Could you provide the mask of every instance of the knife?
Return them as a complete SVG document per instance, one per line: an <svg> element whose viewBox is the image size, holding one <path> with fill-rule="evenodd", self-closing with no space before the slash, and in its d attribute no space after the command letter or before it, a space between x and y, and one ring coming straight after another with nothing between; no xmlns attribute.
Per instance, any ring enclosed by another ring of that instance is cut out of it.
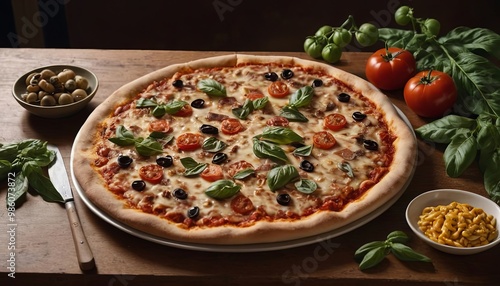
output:
<svg viewBox="0 0 500 286"><path fill-rule="evenodd" d="M56 156L54 162L49 166L48 173L51 181L64 200L64 204L66 209L71 228L74 243L80 268L85 271L93 269L95 266L94 258L84 233L76 210L72 192L69 182L66 170L62 156L57 146L48 144L47 148L55 152Z"/></svg>

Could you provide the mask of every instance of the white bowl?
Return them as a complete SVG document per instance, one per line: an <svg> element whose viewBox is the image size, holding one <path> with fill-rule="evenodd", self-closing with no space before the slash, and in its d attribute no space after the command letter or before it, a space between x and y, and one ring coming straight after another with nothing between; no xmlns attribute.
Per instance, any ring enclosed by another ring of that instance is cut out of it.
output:
<svg viewBox="0 0 500 286"><path fill-rule="evenodd" d="M461 255L466 255L478 253L484 251L493 247L500 243L500 235L493 241L483 246L471 247L455 247L442 244L435 242L426 236L420 229L418 225L419 217L425 207L432 207L440 205L447 205L453 202L468 204L474 207L483 209L483 211L489 215L493 215L496 219L496 226L497 230L500 230L500 207L490 199L474 193L461 190L447 189L439 189L424 193L414 198L409 204L406 210L406 220L413 232L420 238L433 247L441 251L452 254Z"/></svg>
<svg viewBox="0 0 500 286"><path fill-rule="evenodd" d="M40 117L51 118L59 118L71 115L83 109L92 99L96 93L99 84L96 75L87 69L81 67L69 65L53 65L36 68L28 72L19 78L14 84L12 89L12 93L17 102L29 112ZM64 69L70 69L74 71L76 75L84 76L88 82L87 96L81 100L67 105L43 106L27 103L22 99L21 95L26 92L26 79L32 72L39 72L45 69L50 69L56 73L61 71Z"/></svg>

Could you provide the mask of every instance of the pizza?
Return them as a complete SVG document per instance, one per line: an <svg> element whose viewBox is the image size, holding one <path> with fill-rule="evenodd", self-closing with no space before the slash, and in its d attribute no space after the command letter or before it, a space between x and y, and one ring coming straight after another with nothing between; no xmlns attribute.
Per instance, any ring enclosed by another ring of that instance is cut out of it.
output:
<svg viewBox="0 0 500 286"><path fill-rule="evenodd" d="M146 75L119 88L94 110L82 127L74 143L72 158L74 175L85 196L101 210L114 219L142 232L163 238L192 243L227 244L247 244L277 242L313 236L345 226L375 211L401 192L410 179L415 166L416 142L412 132L387 97L363 79L326 64L290 57L232 54L169 66Z"/></svg>

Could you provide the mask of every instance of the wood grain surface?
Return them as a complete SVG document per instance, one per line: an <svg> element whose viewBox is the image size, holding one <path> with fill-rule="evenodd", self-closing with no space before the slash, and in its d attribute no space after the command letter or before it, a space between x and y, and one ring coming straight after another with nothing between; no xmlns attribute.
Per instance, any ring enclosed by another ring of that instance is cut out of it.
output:
<svg viewBox="0 0 500 286"><path fill-rule="evenodd" d="M299 247L277 251L244 253L221 253L187 250L156 244L128 234L107 223L91 211L77 195L74 201L90 246L94 254L97 268L90 272L82 272L78 265L68 220L63 205L44 202L41 198L30 194L26 202L15 210L15 278L10 278L8 242L12 240L9 233L8 218L5 208L0 213L0 284L5 285L190 285L197 283L203 285L453 285L493 285L500 280L497 262L500 257L500 246L486 252L470 256L457 256L440 252L427 245L413 235L405 220L405 209L409 202L420 193L433 189L450 188L467 190L486 196L481 175L475 163L461 178L449 178L445 173L443 158L443 147L419 141L419 157L417 169L412 182L399 200L384 213L372 221L344 235ZM38 138L59 146L68 169L70 165L70 152L75 135L93 109L119 87L143 75L168 65L206 57L224 54L229 52L163 51L133 50L5 49L0 50L0 142L6 143L28 138ZM29 114L12 98L11 88L17 78L32 68L54 64L71 64L91 69L99 78L100 86L96 96L86 108L74 116L58 119L44 119ZM354 251L364 243L376 240L384 240L387 234L394 230L403 230L412 238L408 245L432 259L432 263L406 263L389 256L375 268L362 272L353 258ZM362 77L368 53L344 53L338 68ZM414 129L427 122L413 114L405 105L401 91L386 93L409 119ZM6 182L0 182L0 205L5 206ZM276 54L309 58L303 53L273 53Z"/></svg>

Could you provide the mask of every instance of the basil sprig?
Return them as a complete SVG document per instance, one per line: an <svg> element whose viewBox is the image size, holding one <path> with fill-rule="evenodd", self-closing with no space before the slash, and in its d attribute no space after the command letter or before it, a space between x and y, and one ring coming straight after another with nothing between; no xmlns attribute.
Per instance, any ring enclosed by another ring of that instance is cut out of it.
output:
<svg viewBox="0 0 500 286"><path fill-rule="evenodd" d="M283 149L276 145L268 142L259 140L260 139L253 137L253 151L255 155L259 158L264 159L270 159L275 162L279 164L285 164L289 162L289 160L286 154Z"/></svg>
<svg viewBox="0 0 500 286"><path fill-rule="evenodd" d="M205 80L200 80L197 84L197 88L201 91L206 93L206 94L210 96L221 97L226 97L227 95L226 89L222 84L217 81L213 79L203 79Z"/></svg>
<svg viewBox="0 0 500 286"><path fill-rule="evenodd" d="M483 174L485 188L488 193L491 200L500 203L500 169L498 168L500 161L500 118L493 115L481 114L475 119L468 118L456 115L449 115L433 122L425 125L415 130L416 134L423 139L438 143L448 144L445 150L443 158L444 158L446 173L451 177L459 177L479 156L479 166Z"/></svg>
<svg viewBox="0 0 500 286"><path fill-rule="evenodd" d="M387 237L386 241L374 241L363 245L355 251L354 257L359 263L359 269L364 270L373 267L380 263L389 253L393 253L399 260L408 261L431 262L431 259L426 256L415 251L403 243L408 242L409 238L403 231L392 231Z"/></svg>
<svg viewBox="0 0 500 286"><path fill-rule="evenodd" d="M180 159L181 164L182 164L185 169L184 176L189 177L198 175L205 170L208 165L207 163L201 163L197 162L193 159L190 157L185 157Z"/></svg>
<svg viewBox="0 0 500 286"><path fill-rule="evenodd" d="M255 110L263 109L269 101L268 97L265 97L254 100L250 100L250 99L245 100L243 106L237 108L233 108L232 111L233 115L234 115L240 119L245 119Z"/></svg>
<svg viewBox="0 0 500 286"><path fill-rule="evenodd" d="M294 184L297 190L301 192L306 194L310 194L314 192L317 188L317 184L313 181L308 179L302 179Z"/></svg>
<svg viewBox="0 0 500 286"><path fill-rule="evenodd" d="M214 137L209 137L205 139L202 144L202 149L207 152L215 153L220 151L226 148L227 146L228 145L224 142Z"/></svg>
<svg viewBox="0 0 500 286"><path fill-rule="evenodd" d="M287 119L292 122L307 122L309 121L307 117L302 114L296 107L287 105L283 107L279 116L283 117Z"/></svg>
<svg viewBox="0 0 500 286"><path fill-rule="evenodd" d="M237 184L231 180L222 179L214 182L205 190L205 194L210 197L219 200L227 199L233 196L239 192L242 186Z"/></svg>
<svg viewBox="0 0 500 286"><path fill-rule="evenodd" d="M304 146L296 148L293 152L293 155L302 157L306 157L311 155L313 149L313 145L306 145Z"/></svg>
<svg viewBox="0 0 500 286"><path fill-rule="evenodd" d="M147 138L139 137L135 138L132 132L124 127L123 125L119 125L116 130L115 137L108 138L108 140L119 146L129 146L133 145L138 153L142 156L152 156L163 152L163 146L156 139L151 136L145 137ZM153 136L159 136L157 134Z"/></svg>
<svg viewBox="0 0 500 286"><path fill-rule="evenodd" d="M267 175L267 184L271 191L275 191L282 188L286 185L299 177L299 173L295 167L291 165L284 165L282 166L278 166L270 170Z"/></svg>
<svg viewBox="0 0 500 286"><path fill-rule="evenodd" d="M272 126L274 127L266 127L261 135L254 136L261 140L281 145L284 145L296 142L302 142L303 138L291 129L286 127Z"/></svg>
<svg viewBox="0 0 500 286"><path fill-rule="evenodd" d="M153 108L152 112L151 112L153 116L157 117L161 117L166 114L174 114L181 110L188 103L184 101L175 100L162 104L157 103L156 101L151 99L141 98L136 103L136 107L139 108Z"/></svg>
<svg viewBox="0 0 500 286"><path fill-rule="evenodd" d="M249 169L245 169L238 172L233 176L233 179L242 180L254 174L255 172L256 171L250 168Z"/></svg>
<svg viewBox="0 0 500 286"><path fill-rule="evenodd" d="M349 163L345 162L342 162L337 164L338 169L346 173L349 178L353 178L354 176L354 174L352 168Z"/></svg>

